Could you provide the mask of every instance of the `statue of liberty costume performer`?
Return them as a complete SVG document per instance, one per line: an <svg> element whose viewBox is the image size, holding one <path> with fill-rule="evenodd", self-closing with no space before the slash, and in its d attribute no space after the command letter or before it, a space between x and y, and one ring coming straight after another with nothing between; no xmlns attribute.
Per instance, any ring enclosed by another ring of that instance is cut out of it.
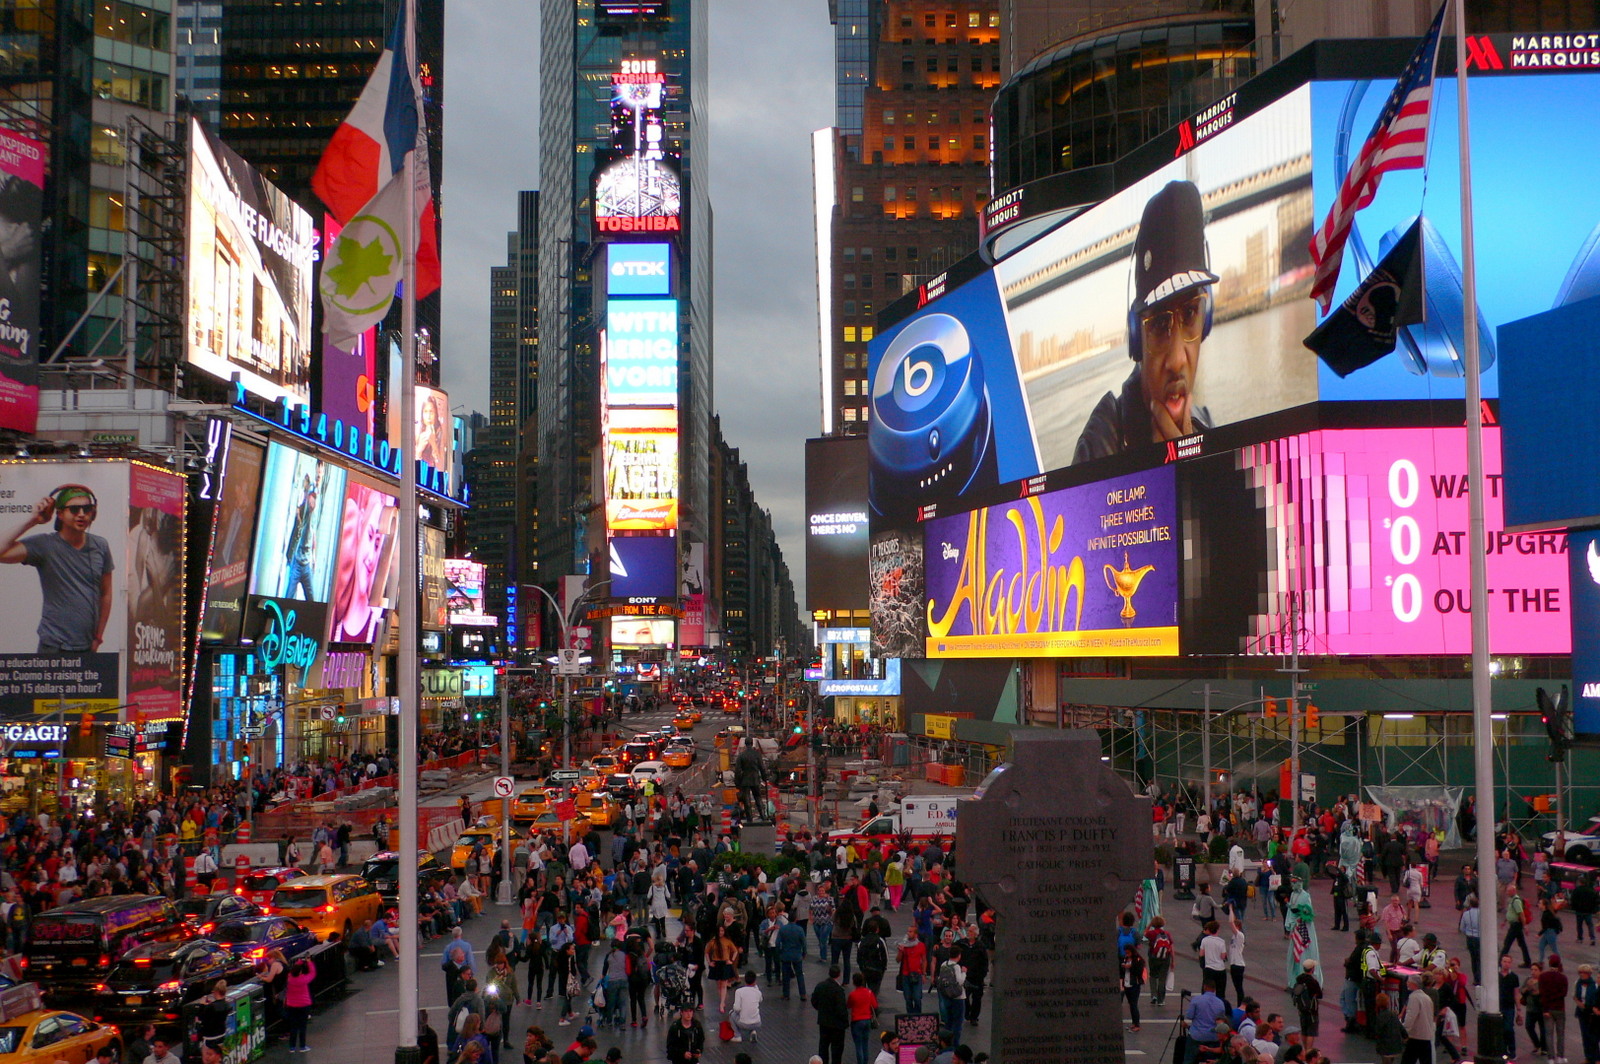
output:
<svg viewBox="0 0 1600 1064"><path fill-rule="evenodd" d="M1287 936L1286 947L1287 976L1285 986L1291 988L1303 969L1303 962L1307 959L1317 960L1320 970L1320 957L1314 911L1311 897L1304 883L1297 877L1293 877L1284 928Z"/></svg>

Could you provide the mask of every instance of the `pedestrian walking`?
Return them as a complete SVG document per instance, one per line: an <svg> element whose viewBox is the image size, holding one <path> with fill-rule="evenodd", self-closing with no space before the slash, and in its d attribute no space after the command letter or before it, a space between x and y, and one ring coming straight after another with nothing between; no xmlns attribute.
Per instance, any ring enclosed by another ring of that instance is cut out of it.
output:
<svg viewBox="0 0 1600 1064"><path fill-rule="evenodd" d="M1291 988L1291 1000L1297 1012L1304 1045L1308 1051L1314 1048L1315 1040L1319 1034L1321 1001L1323 997L1323 990L1318 974L1318 963L1316 959L1308 958L1302 962L1302 970Z"/></svg>
<svg viewBox="0 0 1600 1064"><path fill-rule="evenodd" d="M871 1053L871 1032L876 1016L878 1004L876 996L868 986L866 978L860 970L852 978L853 987L847 998L850 1023L850 1031L855 1052L856 1064L868 1064Z"/></svg>
<svg viewBox="0 0 1600 1064"><path fill-rule="evenodd" d="M1129 1031L1137 1033L1140 1029L1139 999L1145 979L1146 966L1136 943L1130 943L1125 947L1121 965L1121 988L1127 1003L1130 1015Z"/></svg>
<svg viewBox="0 0 1600 1064"><path fill-rule="evenodd" d="M898 970L896 988L903 994L907 1014L917 1015L922 1012L921 1002L924 967L926 960L926 948L918 937L914 927L909 927L897 950Z"/></svg>
<svg viewBox="0 0 1600 1064"><path fill-rule="evenodd" d="M850 1026L848 996L839 981L840 969L836 964L829 968L829 977L812 990L811 1003L817 1014L819 1036L817 1056L821 1058L822 1064L842 1064L845 1038Z"/></svg>
<svg viewBox="0 0 1600 1064"><path fill-rule="evenodd" d="M1524 930L1527 912L1525 903L1519 891L1512 887L1508 895L1505 912L1507 925L1506 935L1500 953L1505 954L1509 953L1514 942L1520 947L1523 958L1522 967L1527 968L1531 963L1531 957L1525 938Z"/></svg>

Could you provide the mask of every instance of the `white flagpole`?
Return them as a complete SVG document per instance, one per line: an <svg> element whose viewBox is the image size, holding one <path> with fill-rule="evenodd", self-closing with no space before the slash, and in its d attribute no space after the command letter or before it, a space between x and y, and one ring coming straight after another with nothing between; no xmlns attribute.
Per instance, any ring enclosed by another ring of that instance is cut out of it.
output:
<svg viewBox="0 0 1600 1064"><path fill-rule="evenodd" d="M1471 683L1473 719L1480 932L1479 1025L1477 1060L1502 1060L1503 1025L1500 1011L1498 969L1500 950L1495 847L1494 755L1489 640L1482 411L1471 182L1465 0L1455 0L1454 13L1459 151L1465 390L1469 500L1468 552L1471 565Z"/></svg>
<svg viewBox="0 0 1600 1064"><path fill-rule="evenodd" d="M420 689L418 649L419 607L419 536L415 431L415 370L417 213L415 209L415 172L417 145L405 155L406 219L403 228L403 277L401 382L399 390L401 438L400 538L402 563L399 602L399 649L398 676L400 700L398 767L398 877L399 943L397 1064L412 1064L419 1059L417 1010L419 1002L418 967L418 764ZM415 0L405 0L404 58L413 87L416 83ZM420 131L424 119L419 102L417 117Z"/></svg>

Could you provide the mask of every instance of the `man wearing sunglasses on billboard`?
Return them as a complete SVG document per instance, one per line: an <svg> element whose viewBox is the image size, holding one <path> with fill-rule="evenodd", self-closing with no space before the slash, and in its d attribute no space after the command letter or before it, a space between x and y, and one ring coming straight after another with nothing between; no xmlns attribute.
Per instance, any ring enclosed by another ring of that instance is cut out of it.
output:
<svg viewBox="0 0 1600 1064"><path fill-rule="evenodd" d="M97 500L90 489L81 485L64 485L37 502L27 521L12 533L0 549L0 563L31 565L38 570L43 600L38 630L40 654L98 652L111 611L113 562L108 540L89 531L97 515ZM53 520L55 531L23 538L27 530Z"/></svg>
<svg viewBox="0 0 1600 1064"><path fill-rule="evenodd" d="M1146 443L1177 439L1209 428L1207 411L1192 404L1202 342L1210 332L1212 288L1219 278L1209 269L1201 195L1193 182L1173 181L1156 193L1146 204L1133 248L1133 298L1129 309L1128 344L1130 357L1138 364L1118 393L1106 393L1089 417L1075 448L1074 463L1105 457Z"/></svg>

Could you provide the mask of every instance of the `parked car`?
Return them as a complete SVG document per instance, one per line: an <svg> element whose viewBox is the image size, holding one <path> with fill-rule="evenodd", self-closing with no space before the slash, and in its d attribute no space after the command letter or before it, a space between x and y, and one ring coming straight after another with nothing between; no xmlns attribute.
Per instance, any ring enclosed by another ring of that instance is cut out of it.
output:
<svg viewBox="0 0 1600 1064"><path fill-rule="evenodd" d="M262 909L258 904L239 895L223 893L180 899L175 903L179 912L187 918L201 935L209 935L219 923L229 920L262 914Z"/></svg>
<svg viewBox="0 0 1600 1064"><path fill-rule="evenodd" d="M95 988L94 1019L127 1028L147 1023L165 1024L179 1019L185 1004L205 996L219 979L234 985L250 980L254 974L251 965L211 939L193 939L183 942L152 943L129 951Z"/></svg>
<svg viewBox="0 0 1600 1064"><path fill-rule="evenodd" d="M122 1058L122 1042L115 1028L94 1021L78 1013L36 1007L13 1013L7 1012L0 1021L0 1060L8 1064L53 1064L57 1061L94 1061L101 1046L112 1045L115 1060ZM36 989L32 1000L40 1001Z"/></svg>
<svg viewBox="0 0 1600 1064"><path fill-rule="evenodd" d="M281 951L286 959L290 959L317 946L319 940L316 935L288 917L258 915L223 922L215 928L210 937L233 954L251 963L263 958L273 949Z"/></svg>
<svg viewBox="0 0 1600 1064"><path fill-rule="evenodd" d="M268 904L277 888L287 882L306 876L308 873L299 868L290 866L269 866L254 870L244 876L234 889L235 894L259 905Z"/></svg>
<svg viewBox="0 0 1600 1064"><path fill-rule="evenodd" d="M362 865L361 876L377 888L380 896L386 904L396 904L398 899L399 861L398 854L392 851L384 851L371 856ZM419 849L417 853L419 892L433 888L452 878L452 870L447 867L431 852Z"/></svg>

